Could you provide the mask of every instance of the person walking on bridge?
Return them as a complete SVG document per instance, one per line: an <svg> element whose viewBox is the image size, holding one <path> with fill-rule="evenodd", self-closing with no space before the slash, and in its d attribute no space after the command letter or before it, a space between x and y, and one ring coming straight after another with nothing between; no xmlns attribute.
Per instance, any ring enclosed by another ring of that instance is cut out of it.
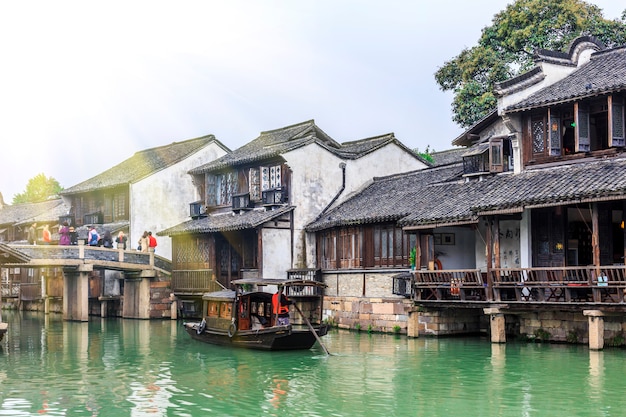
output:
<svg viewBox="0 0 626 417"><path fill-rule="evenodd" d="M70 237L70 231L69 226L67 222L63 222L61 227L59 231L60 237L59 241L59 245L70 245L71 242Z"/></svg>

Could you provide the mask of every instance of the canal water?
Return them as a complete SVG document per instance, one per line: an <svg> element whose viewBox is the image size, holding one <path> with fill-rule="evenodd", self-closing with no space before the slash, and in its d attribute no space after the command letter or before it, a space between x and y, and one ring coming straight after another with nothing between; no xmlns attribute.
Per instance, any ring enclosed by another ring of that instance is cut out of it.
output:
<svg viewBox="0 0 626 417"><path fill-rule="evenodd" d="M4 321L9 322L9 332L0 344L0 416L386 416L552 416L626 416L626 351L611 348L600 352L590 351L584 346L513 343L494 345L484 338L408 339L402 336L359 333L335 329L323 339L330 357L317 345L311 350L295 352L262 352L226 349L191 340L179 322L90 318L88 323L65 322L57 315L44 316L38 313L3 312Z"/></svg>

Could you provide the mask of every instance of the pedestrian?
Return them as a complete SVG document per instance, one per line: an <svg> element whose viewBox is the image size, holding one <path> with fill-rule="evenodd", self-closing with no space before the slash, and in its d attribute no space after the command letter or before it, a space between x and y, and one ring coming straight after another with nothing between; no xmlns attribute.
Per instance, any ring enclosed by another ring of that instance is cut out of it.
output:
<svg viewBox="0 0 626 417"><path fill-rule="evenodd" d="M34 245L36 244L37 233L36 230L37 225L38 224L34 223L29 227L27 234L27 239L29 244Z"/></svg>
<svg viewBox="0 0 626 417"><path fill-rule="evenodd" d="M73 245L77 245L78 243L78 233L76 232L74 227L70 226L69 228L69 232L70 244Z"/></svg>
<svg viewBox="0 0 626 417"><path fill-rule="evenodd" d="M289 325L289 304L292 304L291 300L289 300L283 292L283 287L281 286L278 290L272 297L272 309L274 317L276 317L276 325L282 326L283 325Z"/></svg>
<svg viewBox="0 0 626 417"><path fill-rule="evenodd" d="M51 234L49 228L49 224L48 226L47 224L43 226L42 237L43 243L47 245L51 244Z"/></svg>
<svg viewBox="0 0 626 417"><path fill-rule="evenodd" d="M126 246L127 238L124 233L123 231L119 231L117 238L116 237L117 248L120 249L126 250Z"/></svg>
<svg viewBox="0 0 626 417"><path fill-rule="evenodd" d="M100 237L95 227L92 225L89 230L88 235L88 245L91 246L98 246L99 244Z"/></svg>
<svg viewBox="0 0 626 417"><path fill-rule="evenodd" d="M148 232L144 231L138 243L138 250L142 252L148 252L149 242L148 236Z"/></svg>
<svg viewBox="0 0 626 417"><path fill-rule="evenodd" d="M106 248L113 248L113 239L110 231L106 229L103 237L102 240L102 245Z"/></svg>
<svg viewBox="0 0 626 417"><path fill-rule="evenodd" d="M154 252L155 252L157 244L157 241L155 237L153 236L151 231L149 231L148 234L148 239L149 251Z"/></svg>
<svg viewBox="0 0 626 417"><path fill-rule="evenodd" d="M70 245L71 242L70 237L70 229L67 222L63 222L62 226L59 231L60 236L59 240L59 244L62 245Z"/></svg>

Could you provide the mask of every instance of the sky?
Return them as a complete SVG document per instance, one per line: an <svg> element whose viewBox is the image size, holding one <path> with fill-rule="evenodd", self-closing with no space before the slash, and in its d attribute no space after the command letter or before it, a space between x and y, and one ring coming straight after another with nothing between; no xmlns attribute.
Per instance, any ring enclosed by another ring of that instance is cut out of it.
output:
<svg viewBox="0 0 626 417"><path fill-rule="evenodd" d="M28 180L41 173L56 180L66 189L94 176L132 156L137 151L212 134L231 151L258 137L260 133L310 120L339 143L391 133L411 149L450 150L452 141L464 130L452 121L452 93L440 91L433 73L463 50L476 45L482 29L490 25L495 14L505 9L510 0L376 0L262 0L111 1L24 0L0 2L0 192L10 205L14 195L25 191ZM592 0L610 20L619 17L626 6L616 0Z"/></svg>

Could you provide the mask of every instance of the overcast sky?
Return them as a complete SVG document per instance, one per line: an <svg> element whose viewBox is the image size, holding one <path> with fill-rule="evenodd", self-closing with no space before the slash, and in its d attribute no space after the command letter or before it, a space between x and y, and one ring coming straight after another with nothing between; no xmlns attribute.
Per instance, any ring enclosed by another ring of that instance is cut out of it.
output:
<svg viewBox="0 0 626 417"><path fill-rule="evenodd" d="M9 205L14 195L24 191L28 180L40 173L56 179L65 189L85 180L132 156L136 151L211 134L233 150L257 137L260 132L311 120L337 141L346 142L392 132L410 148L445 150L463 130L451 120L451 94L440 91L434 79L435 71L465 48L475 46L481 31L511 0L372 1L368 0L186 1L27 1L0 2L0 191ZM620 0L592 0L603 9L605 18L618 18L625 7Z"/></svg>

